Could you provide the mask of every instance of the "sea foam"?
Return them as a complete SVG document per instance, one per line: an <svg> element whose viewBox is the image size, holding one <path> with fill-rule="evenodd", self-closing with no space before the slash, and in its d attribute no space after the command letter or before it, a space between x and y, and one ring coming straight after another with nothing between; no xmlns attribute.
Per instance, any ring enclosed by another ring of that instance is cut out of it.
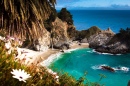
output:
<svg viewBox="0 0 130 86"><path fill-rule="evenodd" d="M64 54L65 53L72 53L70 52L78 49L77 47L76 49L72 49L64 50L64 53L60 52L59 52L55 54L53 54L47 58L47 59L40 63L40 65L48 67L54 60L61 58L60 55Z"/></svg>
<svg viewBox="0 0 130 86"><path fill-rule="evenodd" d="M94 48L92 51L99 54L108 55L123 55L121 54L116 54L106 53L102 53L97 51L96 52Z"/></svg>
<svg viewBox="0 0 130 86"><path fill-rule="evenodd" d="M122 66L118 66L116 67L110 67L112 68L116 71L120 71L127 72L129 71L129 67ZM103 69L102 68L101 66L109 66L105 64L101 64L101 65L97 65L90 67L95 70L99 69Z"/></svg>
<svg viewBox="0 0 130 86"><path fill-rule="evenodd" d="M62 53L61 52L54 54L52 54L52 55L48 57L49 58L40 63L43 67L44 66L48 67L54 60L59 58Z"/></svg>

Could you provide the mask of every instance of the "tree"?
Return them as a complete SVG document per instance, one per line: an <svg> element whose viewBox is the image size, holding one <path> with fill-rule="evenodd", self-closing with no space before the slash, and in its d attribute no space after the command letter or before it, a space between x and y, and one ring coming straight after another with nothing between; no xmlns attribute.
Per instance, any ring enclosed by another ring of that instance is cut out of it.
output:
<svg viewBox="0 0 130 86"><path fill-rule="evenodd" d="M60 12L59 11L58 16L62 21L66 21L68 24L72 25L73 23L72 16L70 12L69 11L68 12L66 8L62 8Z"/></svg>
<svg viewBox="0 0 130 86"><path fill-rule="evenodd" d="M42 36L43 32L44 32L43 30L44 26L43 22L47 19L52 12L52 6L54 9L56 2L56 0L0 0L0 29L5 30L10 34L8 35L12 35L16 34L21 36L21 38L24 37L28 36L31 39L36 39Z"/></svg>
<svg viewBox="0 0 130 86"><path fill-rule="evenodd" d="M50 15L48 19L44 22L44 25L47 30L47 31L51 32L51 31L53 27L52 22L54 22L57 16L57 14L56 9L52 8L52 12L53 11Z"/></svg>

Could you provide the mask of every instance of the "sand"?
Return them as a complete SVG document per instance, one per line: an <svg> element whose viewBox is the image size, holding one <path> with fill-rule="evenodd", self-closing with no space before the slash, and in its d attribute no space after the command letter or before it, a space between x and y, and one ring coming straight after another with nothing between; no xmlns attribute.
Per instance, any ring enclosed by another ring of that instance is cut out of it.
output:
<svg viewBox="0 0 130 86"><path fill-rule="evenodd" d="M16 58L21 60L25 59L25 61L23 63L27 65L29 65L33 63L34 64L38 64L36 65L42 64L42 66L44 61L44 64L46 67L45 63L46 64L50 63L47 61L51 61L50 62L54 59L53 58L62 53L64 53L60 51L62 50L56 49L49 49L43 52L35 51L24 48L19 48L17 49L18 51L18 56ZM88 48L89 44L87 43L80 43L80 44L77 42L72 42L70 45L70 49L68 50L72 49L87 48Z"/></svg>

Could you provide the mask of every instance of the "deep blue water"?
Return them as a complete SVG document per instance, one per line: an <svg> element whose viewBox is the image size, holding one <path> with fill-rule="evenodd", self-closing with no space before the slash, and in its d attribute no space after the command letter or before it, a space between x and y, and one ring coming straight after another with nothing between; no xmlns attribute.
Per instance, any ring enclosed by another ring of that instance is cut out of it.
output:
<svg viewBox="0 0 130 86"><path fill-rule="evenodd" d="M88 73L86 77L89 80L93 82L98 82L99 78L100 78L99 74L103 74L106 75L107 78L102 79L100 83L103 84L105 84L105 86L127 86L127 84L130 79L130 71L116 70L116 72L111 72L106 70L102 70L100 67L100 65L107 65L112 67L116 69L119 67L121 68L122 67L130 68L130 54L120 55L113 55L103 54L99 54L95 52L91 49L87 48L88 49L80 49L73 51L69 52L71 53L66 53L59 56L59 59L54 60L53 63L50 64L54 66L49 66L55 71L62 71L67 72L71 75L75 77L77 79L82 76L87 71Z"/></svg>
<svg viewBox="0 0 130 86"><path fill-rule="evenodd" d="M127 29L125 28L130 27L130 10L69 10L72 15L73 15L74 25L75 25L77 30L81 30L90 28L92 26L97 26L101 29L104 30L108 28L109 27L114 31L112 32L118 33L118 32L120 29L121 28Z"/></svg>

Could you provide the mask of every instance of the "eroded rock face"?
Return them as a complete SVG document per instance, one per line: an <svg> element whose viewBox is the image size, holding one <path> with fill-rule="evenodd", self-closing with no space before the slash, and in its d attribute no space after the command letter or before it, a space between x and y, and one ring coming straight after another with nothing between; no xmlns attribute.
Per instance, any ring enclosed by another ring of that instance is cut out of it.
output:
<svg viewBox="0 0 130 86"><path fill-rule="evenodd" d="M116 42L114 43L116 44L113 44L101 46L97 48L96 47L96 51L103 53L105 52L106 53L118 54L122 54L130 52L129 51L129 49L126 43Z"/></svg>
<svg viewBox="0 0 130 86"><path fill-rule="evenodd" d="M96 48L100 46L102 46L108 43L114 35L114 33L109 29L107 30L105 30L98 33L94 35L90 36L90 38L88 38L88 42L91 48Z"/></svg>
<svg viewBox="0 0 130 86"><path fill-rule="evenodd" d="M50 39L51 41L50 37L50 33L44 28L43 27L44 31L42 37L36 40L34 46L35 49L39 51L46 51L50 46Z"/></svg>
<svg viewBox="0 0 130 86"><path fill-rule="evenodd" d="M68 24L67 23L62 21L58 18L56 18L56 19L53 23L53 31L52 29L53 36L53 41L54 47L58 48L62 46L64 43L68 43L69 39L67 32L68 26ZM51 37L51 39L52 39L52 38Z"/></svg>
<svg viewBox="0 0 130 86"><path fill-rule="evenodd" d="M52 21L52 28L50 32L48 31L44 28L42 29L44 29L43 36L35 41L34 46L35 50L41 51L45 51L49 48L51 47L56 48L63 49L63 46L64 48L66 44L67 46L66 45L67 49L69 45L68 45L70 40L70 36L69 38L67 31L68 31L68 27L69 28L75 27L73 25L71 26L67 24L67 23L62 21L61 19L57 18L56 19L53 23Z"/></svg>
<svg viewBox="0 0 130 86"><path fill-rule="evenodd" d="M120 38L116 35L109 29L108 30L102 31L99 33L91 36L88 40L90 47L91 48L93 48L97 51L102 53L106 53L119 54L121 53L122 54L130 52L130 49L129 44L127 40L123 39Z"/></svg>

